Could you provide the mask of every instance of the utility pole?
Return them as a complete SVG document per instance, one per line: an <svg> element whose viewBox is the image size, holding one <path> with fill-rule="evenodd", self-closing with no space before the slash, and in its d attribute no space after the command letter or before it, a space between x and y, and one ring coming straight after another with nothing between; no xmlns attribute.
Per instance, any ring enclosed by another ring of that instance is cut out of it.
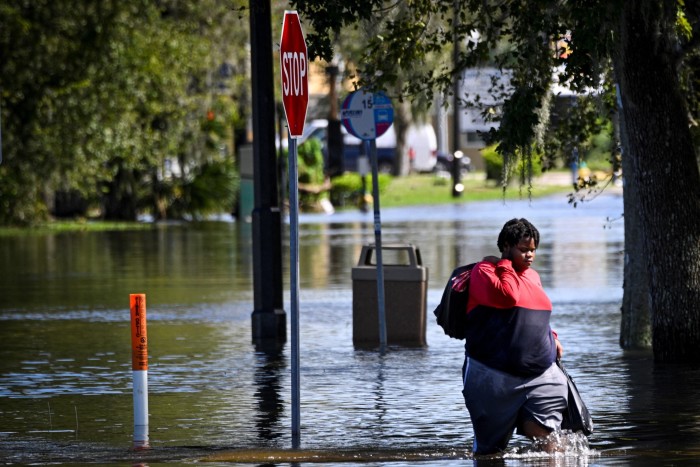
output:
<svg viewBox="0 0 700 467"><path fill-rule="evenodd" d="M464 188L461 182L461 159L463 155L459 148L460 134L460 114L459 109L460 79L461 71L458 71L459 57L459 35L458 31L459 21L459 0L455 0L454 5L453 38L453 57L454 71L453 82L453 144L451 172L452 178L452 197L455 198L461 197Z"/></svg>
<svg viewBox="0 0 700 467"><path fill-rule="evenodd" d="M339 66L334 64L329 64L325 69L329 82L329 92L328 96L329 100L327 147L326 174L330 177L341 175L344 171L344 164L343 155L344 147L343 136L341 130L341 122L339 118L339 106L336 82L339 71Z"/></svg>
<svg viewBox="0 0 700 467"><path fill-rule="evenodd" d="M264 346L277 346L286 342L286 314L283 307L281 211L278 196L277 165L275 143L275 107L273 82L271 13L270 0L249 0L250 19L252 109L253 143L254 203L252 218L254 305L252 316L252 335L254 344Z"/></svg>

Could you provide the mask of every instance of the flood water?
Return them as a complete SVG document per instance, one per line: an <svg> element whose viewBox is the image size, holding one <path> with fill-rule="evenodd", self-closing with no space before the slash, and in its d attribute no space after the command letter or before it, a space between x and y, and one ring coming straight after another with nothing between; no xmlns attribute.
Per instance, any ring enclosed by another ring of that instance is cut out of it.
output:
<svg viewBox="0 0 700 467"><path fill-rule="evenodd" d="M362 245L374 242L373 216L354 212L300 216L300 265L301 447L307 458L291 462L290 342L276 350L256 349L251 340L252 293L251 225L233 222L158 225L149 230L31 235L0 240L0 464L190 465L215 454L238 452L242 456L228 464L210 457L211 465L413 465L466 465L694 465L700 453L700 370L653 364L649 355L626 355L618 346L623 265L622 201L619 194L607 194L573 209L563 196L531 201L489 202L451 206L382 210L382 242L416 245L429 272L427 348L391 348L385 353L355 349L352 340L352 267L356 265ZM529 441L515 436L508 453L498 460L471 461L472 430L461 394L462 342L447 338L431 317L452 268L496 252L496 236L506 219L527 216L539 228L542 238L535 265L554 304L552 323L565 347L564 362L593 414L596 430L589 440L566 454L546 455L529 452ZM150 451L132 451L133 423L129 293L145 293L148 299ZM289 324L288 241L285 237L285 307Z"/></svg>

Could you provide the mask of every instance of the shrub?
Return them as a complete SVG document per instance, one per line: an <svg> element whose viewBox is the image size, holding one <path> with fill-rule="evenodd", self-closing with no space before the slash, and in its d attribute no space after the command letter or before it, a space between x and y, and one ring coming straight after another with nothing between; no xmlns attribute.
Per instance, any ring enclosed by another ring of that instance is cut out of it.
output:
<svg viewBox="0 0 700 467"><path fill-rule="evenodd" d="M321 142L315 138L309 138L303 143L297 146L297 171L299 187L299 206L301 210L314 210L318 209L318 203L320 199L328 197L326 184L326 177L324 171L324 161ZM288 150L284 149L282 155L285 166L288 166ZM286 168L288 173L289 167Z"/></svg>
<svg viewBox="0 0 700 467"><path fill-rule="evenodd" d="M332 179L331 193L331 201L334 206L359 205L363 195L362 188L362 177L357 173L351 172L347 172L342 175ZM378 181L380 197L392 180L392 176L381 172L378 177ZM372 194L372 175L366 176L366 194Z"/></svg>
<svg viewBox="0 0 700 467"><path fill-rule="evenodd" d="M297 147L298 169L298 177L300 183L313 184L322 184L325 178L324 171L324 163L321 142L315 138L309 138L302 144Z"/></svg>
<svg viewBox="0 0 700 467"><path fill-rule="evenodd" d="M231 212L239 189L239 176L233 162L229 159L206 163L198 168L193 179L182 187L183 197L171 206L171 217L180 217L184 214L189 214L196 219L207 215L225 212Z"/></svg>
<svg viewBox="0 0 700 467"><path fill-rule="evenodd" d="M486 178L490 180L502 181L503 169L503 156L497 152L496 145L491 145L481 150L481 152L485 162ZM506 181L511 182L517 178L521 178L523 174L527 180L527 169L526 162L518 150L513 161L509 161L510 166L506 172ZM536 176L542 174L541 154L533 148L531 157L532 165L532 176Z"/></svg>

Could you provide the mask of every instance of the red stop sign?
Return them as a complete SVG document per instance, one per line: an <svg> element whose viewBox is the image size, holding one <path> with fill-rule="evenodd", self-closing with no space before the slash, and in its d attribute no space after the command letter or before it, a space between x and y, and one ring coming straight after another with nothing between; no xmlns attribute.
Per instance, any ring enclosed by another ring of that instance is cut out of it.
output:
<svg viewBox="0 0 700 467"><path fill-rule="evenodd" d="M297 138L302 135L304 127L308 104L308 62L307 49L300 22L299 17L296 11L285 11L282 29L280 48L280 58L282 85L283 104L288 124L290 137Z"/></svg>

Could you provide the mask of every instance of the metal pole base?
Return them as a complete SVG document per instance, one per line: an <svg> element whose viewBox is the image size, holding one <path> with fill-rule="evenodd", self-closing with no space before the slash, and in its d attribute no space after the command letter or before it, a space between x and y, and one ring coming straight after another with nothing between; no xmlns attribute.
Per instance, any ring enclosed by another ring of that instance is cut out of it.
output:
<svg viewBox="0 0 700 467"><path fill-rule="evenodd" d="M264 341L286 342L286 312L281 309L275 309L273 310L255 310L252 314L252 332L253 342Z"/></svg>

